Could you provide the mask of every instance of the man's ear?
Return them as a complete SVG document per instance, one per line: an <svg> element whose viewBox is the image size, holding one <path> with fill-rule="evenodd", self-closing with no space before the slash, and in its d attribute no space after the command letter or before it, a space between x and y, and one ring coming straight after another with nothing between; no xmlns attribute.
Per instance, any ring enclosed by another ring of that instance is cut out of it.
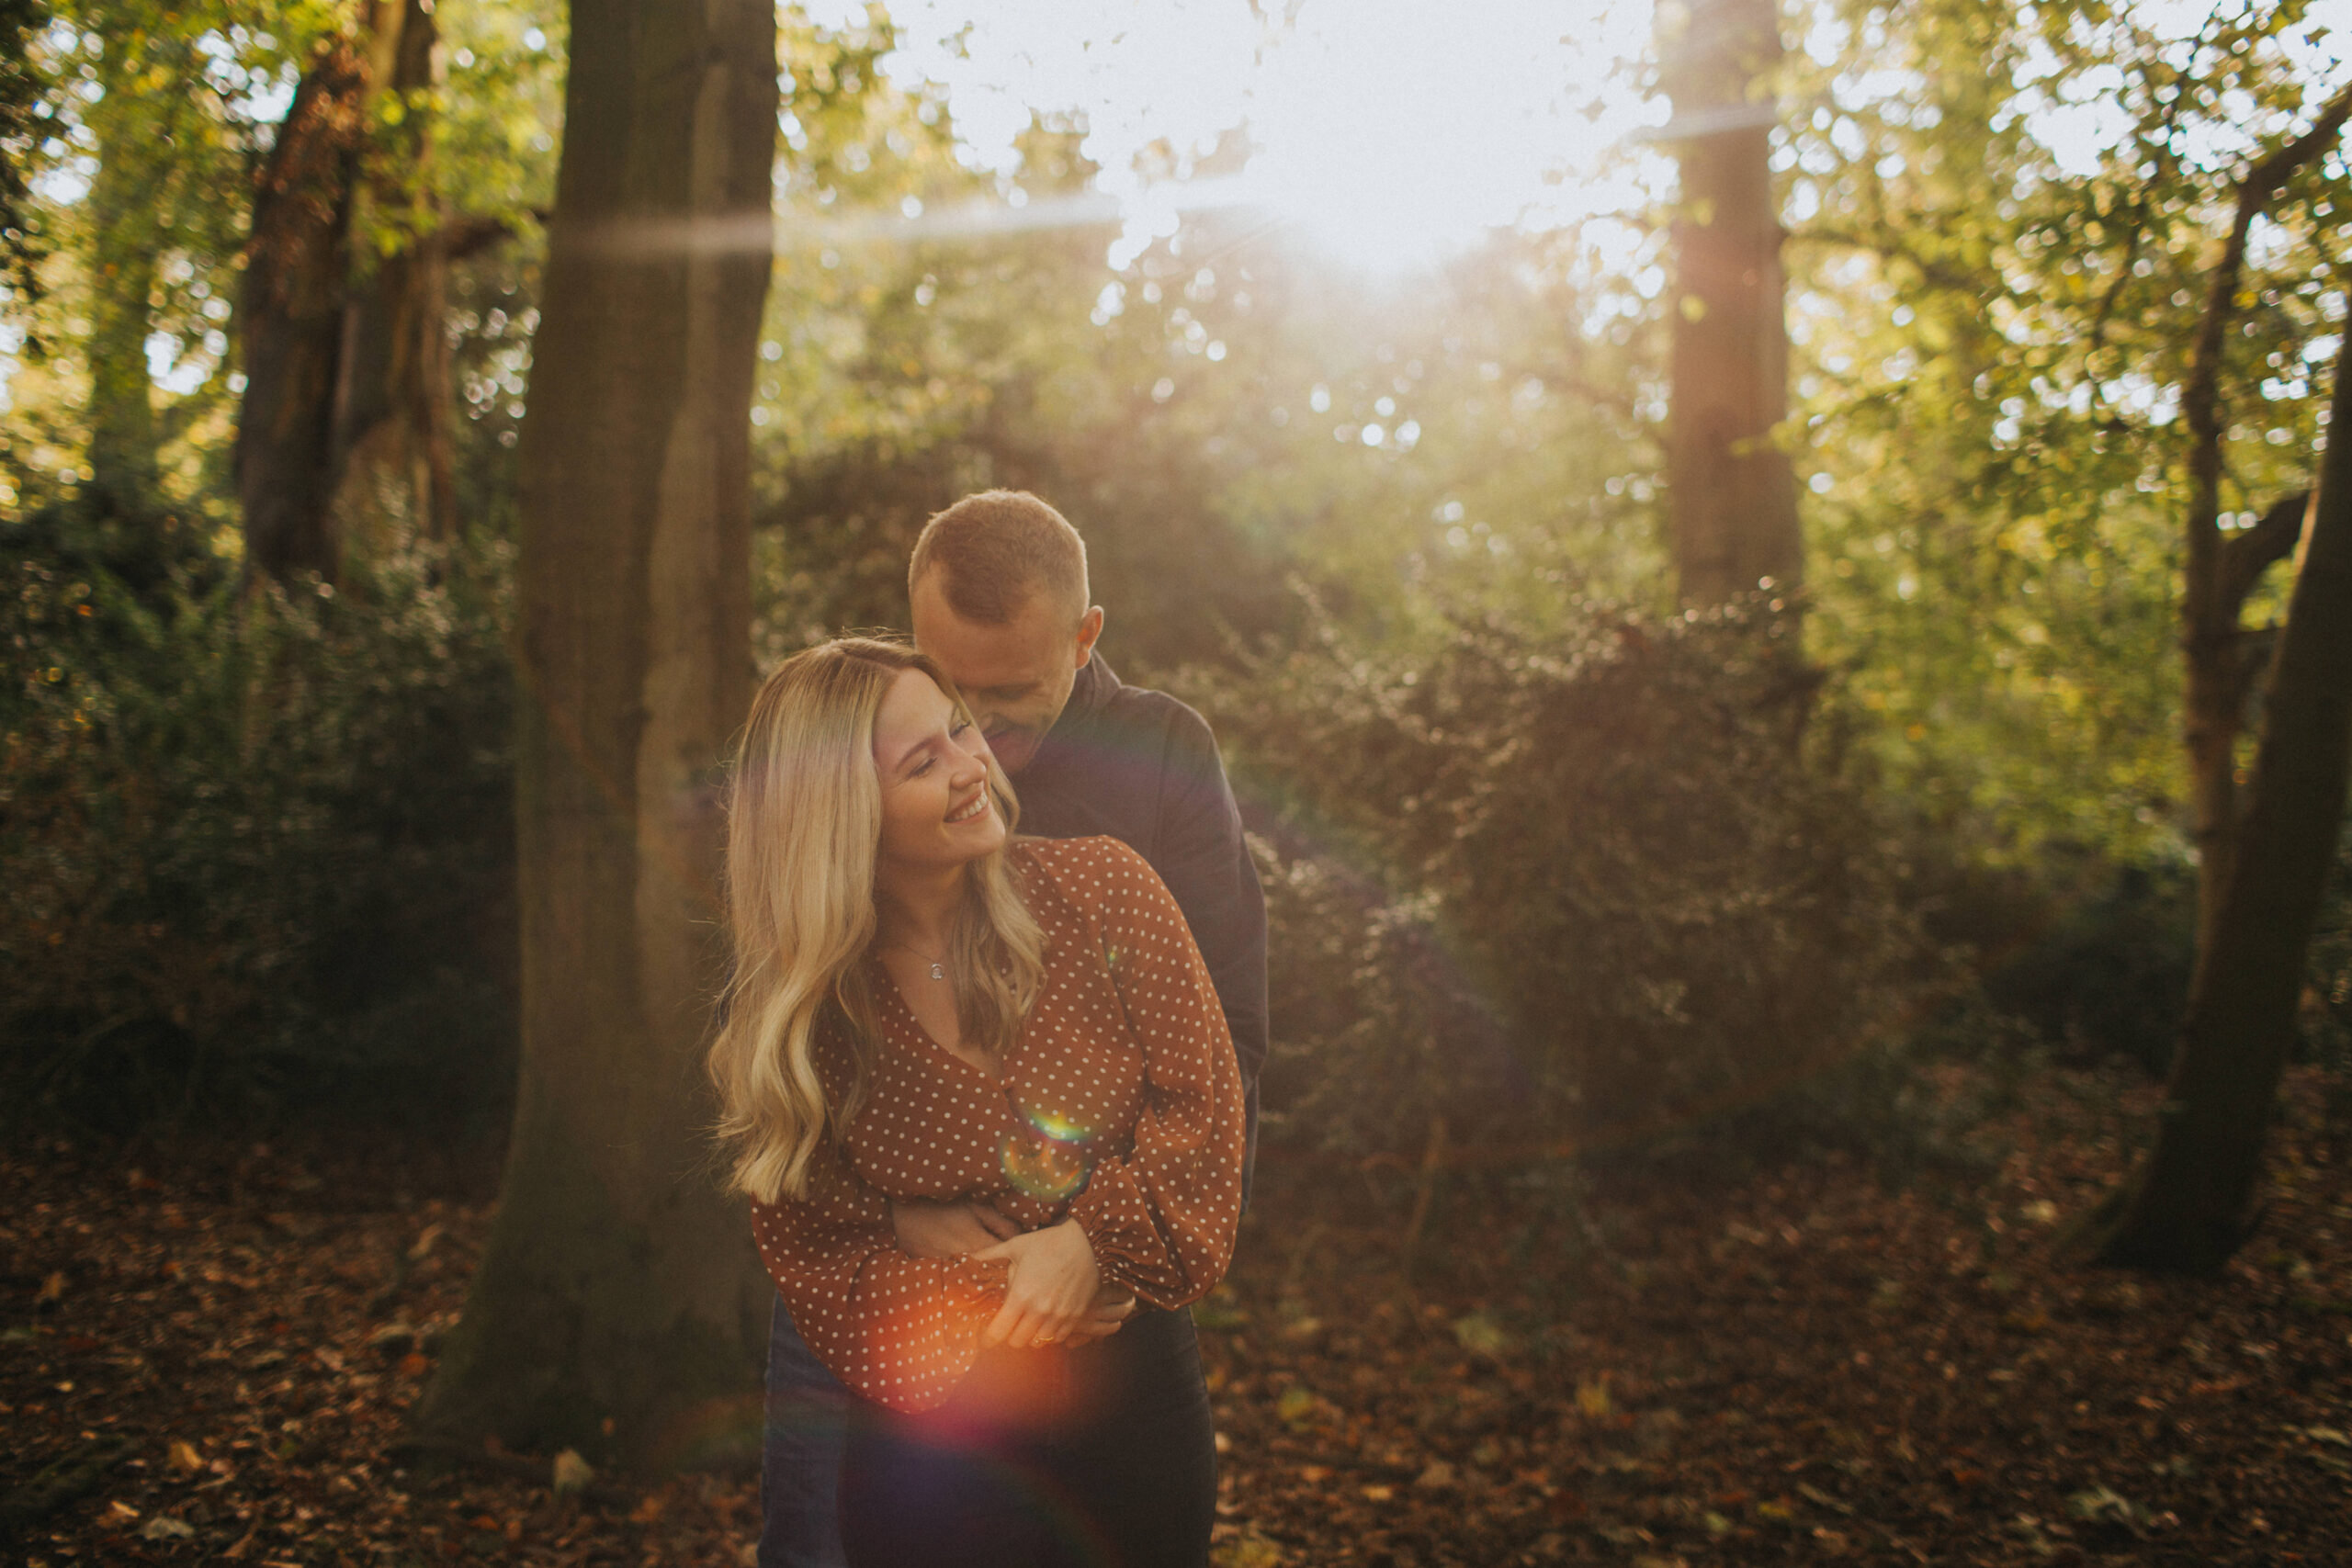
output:
<svg viewBox="0 0 2352 1568"><path fill-rule="evenodd" d="M1104 622L1104 611L1100 605L1090 607L1079 624L1074 647L1074 667L1083 667L1089 660Z"/></svg>

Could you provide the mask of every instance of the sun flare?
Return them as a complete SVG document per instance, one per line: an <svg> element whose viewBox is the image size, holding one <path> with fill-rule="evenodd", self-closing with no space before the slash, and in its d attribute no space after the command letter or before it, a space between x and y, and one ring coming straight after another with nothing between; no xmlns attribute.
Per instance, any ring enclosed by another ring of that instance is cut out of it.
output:
<svg viewBox="0 0 2352 1568"><path fill-rule="evenodd" d="M1625 67L1649 47L1650 0L1489 0L1460 6L1412 0L1308 0L1290 12L1228 0L1039 0L1013 7L961 0L899 0L892 8L901 46L886 66L907 84L927 80L944 86L967 157L987 167L1012 168L1014 140L1036 111L1081 116L1104 193L1120 203L1127 232L1111 258L1121 265L1185 209L1209 207L1258 209L1348 264L1385 272L1429 263L1497 226L1550 227L1641 200L1632 175L1609 158L1657 113ZM1190 163L1236 131L1246 136L1250 154L1240 173L1192 180Z"/></svg>

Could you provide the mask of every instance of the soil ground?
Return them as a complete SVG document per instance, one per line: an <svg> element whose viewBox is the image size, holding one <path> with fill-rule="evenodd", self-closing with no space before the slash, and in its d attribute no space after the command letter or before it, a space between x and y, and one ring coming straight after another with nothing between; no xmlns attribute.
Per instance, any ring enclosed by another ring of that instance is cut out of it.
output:
<svg viewBox="0 0 2352 1568"><path fill-rule="evenodd" d="M2329 1079L2301 1071L2290 1082L2262 1227L2221 1280L2186 1282L2087 1270L2067 1264L2053 1236L2113 1181L2153 1112L2154 1089L2114 1074L2043 1072L2006 1085L1955 1069L1939 1081L1947 1102L1997 1105L1970 1119L1978 1158L1906 1176L1834 1156L1706 1188L1630 1165L1545 1187L1458 1188L1430 1214L1410 1274L1400 1268L1404 1206L1361 1196L1379 1170L1272 1154L1233 1279L1198 1310L1225 1449L1216 1554L1223 1568L1286 1564L2221 1563L2342 1562L2352 1557L2352 1191ZM548 1455L485 1455L481 1466L430 1475L403 1466L394 1444L485 1235L495 1165L399 1145L116 1147L45 1138L0 1154L0 1561L30 1564L720 1564L749 1562L759 1503L748 1476L704 1474L644 1484L600 1476L582 1495L557 1495Z"/></svg>

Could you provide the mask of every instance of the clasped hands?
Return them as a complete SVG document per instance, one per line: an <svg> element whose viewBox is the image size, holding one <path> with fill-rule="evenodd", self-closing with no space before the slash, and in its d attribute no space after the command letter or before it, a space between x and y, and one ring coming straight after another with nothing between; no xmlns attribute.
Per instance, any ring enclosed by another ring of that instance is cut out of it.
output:
<svg viewBox="0 0 2352 1568"><path fill-rule="evenodd" d="M990 1205L977 1203L892 1202L889 1210L899 1249L914 1257L940 1258L966 1256L1010 1264L1005 1303L980 1337L982 1348L1003 1345L1018 1348L1051 1344L1080 1345L1101 1339L1117 1331L1137 1306L1133 1293L1103 1281L1090 1242L1075 1221L1068 1220L1038 1231L1023 1232Z"/></svg>

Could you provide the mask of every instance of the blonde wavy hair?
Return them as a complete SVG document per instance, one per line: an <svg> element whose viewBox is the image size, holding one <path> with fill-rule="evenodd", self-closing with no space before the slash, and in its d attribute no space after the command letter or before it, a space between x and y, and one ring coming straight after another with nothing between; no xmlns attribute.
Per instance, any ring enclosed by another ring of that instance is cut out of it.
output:
<svg viewBox="0 0 2352 1568"><path fill-rule="evenodd" d="M726 887L734 969L707 1065L721 1102L717 1134L731 1163L729 1186L765 1202L807 1196L811 1161L823 1140L839 1141L864 1100L877 1040L875 1006L864 962L878 931L874 876L882 823L881 788L872 750L876 717L888 689L910 669L926 673L968 721L960 693L933 661L906 644L848 637L811 648L776 668L755 696L731 772ZM1002 847L970 864L947 958L965 1043L1000 1055L1009 1047L1039 991L1044 936L1015 886ZM834 1031L847 1043L852 1068L837 1100L831 1099L817 1060L820 1039ZM1019 806L1003 773L991 761L987 782L1010 828Z"/></svg>

